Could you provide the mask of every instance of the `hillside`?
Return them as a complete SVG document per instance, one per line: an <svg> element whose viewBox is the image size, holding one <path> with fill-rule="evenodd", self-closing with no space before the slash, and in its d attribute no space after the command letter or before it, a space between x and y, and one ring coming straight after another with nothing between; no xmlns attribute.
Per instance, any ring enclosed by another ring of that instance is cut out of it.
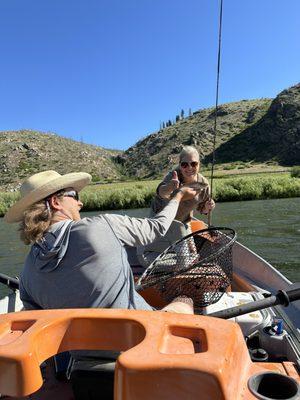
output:
<svg viewBox="0 0 300 400"><path fill-rule="evenodd" d="M300 83L280 93L272 102L265 115L257 122L220 146L216 153L216 157L219 162L229 162L237 160L258 162L275 161L282 165L300 165Z"/></svg>
<svg viewBox="0 0 300 400"><path fill-rule="evenodd" d="M217 136L216 143L216 163L222 163L243 161L254 162L272 162L284 165L291 165L300 164L300 84L282 92L274 99L245 100L221 105L218 110ZM141 140L134 146L128 149L122 156L118 156L117 160L122 164L127 174L144 178L157 177L176 164L182 145L194 145L199 151L204 164L208 164L212 159L214 124L214 109L210 108L197 111L187 118L181 120L170 126L152 134Z"/></svg>
<svg viewBox="0 0 300 400"><path fill-rule="evenodd" d="M208 165L212 158L215 108L198 110L188 117L180 119L175 123L147 136L126 151L114 151L64 138L52 133L45 133L27 130L0 132L0 190L15 190L26 177L36 172L53 168L62 174L75 171L89 172L95 181L123 180L127 178L153 178L160 177L177 163L179 153L183 145L193 145L199 150L203 164ZM267 164L271 163L285 166L300 165L300 83L281 92L275 99L244 100L220 105L218 109L216 149L216 163L223 164L246 163L248 167L254 163Z"/></svg>
<svg viewBox="0 0 300 400"><path fill-rule="evenodd" d="M21 131L12 131L0 132L0 187L5 189L12 190L20 185L20 182L26 177L36 172L49 169L54 169L62 174L71 172L80 171L88 172L92 175L94 180L103 180L120 178L120 173L118 167L111 160L111 155L116 155L115 151L107 150L97 146L89 145L61 137L55 134L23 130Z"/></svg>

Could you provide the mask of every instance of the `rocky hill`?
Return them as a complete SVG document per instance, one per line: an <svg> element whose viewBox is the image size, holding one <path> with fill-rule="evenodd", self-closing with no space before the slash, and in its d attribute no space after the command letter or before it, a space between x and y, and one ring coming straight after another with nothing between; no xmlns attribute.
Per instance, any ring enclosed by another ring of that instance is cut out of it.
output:
<svg viewBox="0 0 300 400"><path fill-rule="evenodd" d="M5 131L0 132L0 187L5 189L12 190L18 187L24 178L36 172L49 169L53 169L62 174L77 171L84 171L89 173L93 176L93 180L119 179L122 176L117 165L112 162L112 156L119 152L107 150L97 146L89 145L79 142L61 137L55 134L23 130L21 131Z"/></svg>
<svg viewBox="0 0 300 400"><path fill-rule="evenodd" d="M199 151L204 165L211 162L213 149L215 108L198 110L187 118L177 117L177 122L145 137L125 152L114 151L64 138L52 133L43 133L29 130L0 132L0 189L15 190L25 177L42 170L54 169L61 173L66 173L79 170L91 173L94 181L103 181L124 179L128 177L137 178L151 178L160 177L177 163L179 153L183 145L194 145ZM271 162L289 166L300 165L300 83L282 92L274 99L244 100L219 106L217 116L216 163L228 163L243 162L262 163Z"/></svg>
<svg viewBox="0 0 300 400"><path fill-rule="evenodd" d="M271 161L283 165L291 165L300 164L300 84L283 91L274 99L244 100L219 106L218 110L216 148L216 163L223 163L243 161L256 162L264 162ZM208 164L212 160L214 128L214 116L216 111L212 108L196 111L190 116L152 134L141 140L134 146L128 149L124 154L117 157L117 161L122 164L127 174L143 178L147 178L159 176L177 163L179 153L183 145L194 145L199 151L204 164Z"/></svg>
<svg viewBox="0 0 300 400"><path fill-rule="evenodd" d="M282 92L273 100L264 116L250 127L244 130L221 145L219 147L216 152L216 157L219 162L228 162L238 160L247 161L264 162L272 160L277 162L282 165L300 165L300 83Z"/></svg>

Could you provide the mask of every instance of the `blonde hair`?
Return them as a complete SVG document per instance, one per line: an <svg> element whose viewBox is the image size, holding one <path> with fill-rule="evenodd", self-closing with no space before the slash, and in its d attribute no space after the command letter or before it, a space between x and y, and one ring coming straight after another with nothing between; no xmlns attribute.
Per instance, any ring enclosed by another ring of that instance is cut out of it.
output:
<svg viewBox="0 0 300 400"><path fill-rule="evenodd" d="M42 239L45 232L49 227L51 223L52 216L52 212L48 204L47 206L47 200L43 200L36 203L29 207L24 213L23 219L19 225L20 239L27 245L32 244Z"/></svg>
<svg viewBox="0 0 300 400"><path fill-rule="evenodd" d="M195 147L191 146L184 146L181 151L179 157L179 158L180 163L184 157L184 156L194 154L197 156L198 160L200 159L199 153L197 149Z"/></svg>

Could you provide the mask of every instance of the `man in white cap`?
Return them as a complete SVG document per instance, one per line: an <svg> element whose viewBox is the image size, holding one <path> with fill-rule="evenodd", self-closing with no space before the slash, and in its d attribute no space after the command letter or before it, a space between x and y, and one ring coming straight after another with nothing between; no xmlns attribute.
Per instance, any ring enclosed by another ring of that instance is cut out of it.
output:
<svg viewBox="0 0 300 400"><path fill-rule="evenodd" d="M5 220L10 223L19 222L21 238L25 243L32 245L20 277L20 296L26 309L86 308L92 307L136 309L152 310L153 309L135 290L133 277L124 246L144 246L166 233L176 215L179 202L183 199L192 199L198 192L193 188L185 187L176 191L173 198L162 211L153 218L131 218L126 216L107 214L81 219L80 210L83 205L79 198L79 192L92 180L88 173L73 173L62 175L54 171L45 171L29 177L20 187L21 199L10 208L5 216ZM168 311L193 313L192 305L177 300L163 309Z"/></svg>

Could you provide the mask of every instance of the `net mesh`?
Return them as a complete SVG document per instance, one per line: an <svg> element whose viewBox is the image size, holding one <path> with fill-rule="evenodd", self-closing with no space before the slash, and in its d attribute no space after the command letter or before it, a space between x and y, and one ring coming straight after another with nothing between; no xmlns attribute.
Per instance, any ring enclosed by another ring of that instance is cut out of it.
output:
<svg viewBox="0 0 300 400"><path fill-rule="evenodd" d="M195 232L189 235L173 244L160 255L156 259L147 269L139 280L137 286L138 290L150 287L155 287L160 293L164 299L168 302L179 296L185 296L193 299L195 308L205 307L218 301L232 281L232 249L236 236L234 230L227 228L210 228Z"/></svg>

